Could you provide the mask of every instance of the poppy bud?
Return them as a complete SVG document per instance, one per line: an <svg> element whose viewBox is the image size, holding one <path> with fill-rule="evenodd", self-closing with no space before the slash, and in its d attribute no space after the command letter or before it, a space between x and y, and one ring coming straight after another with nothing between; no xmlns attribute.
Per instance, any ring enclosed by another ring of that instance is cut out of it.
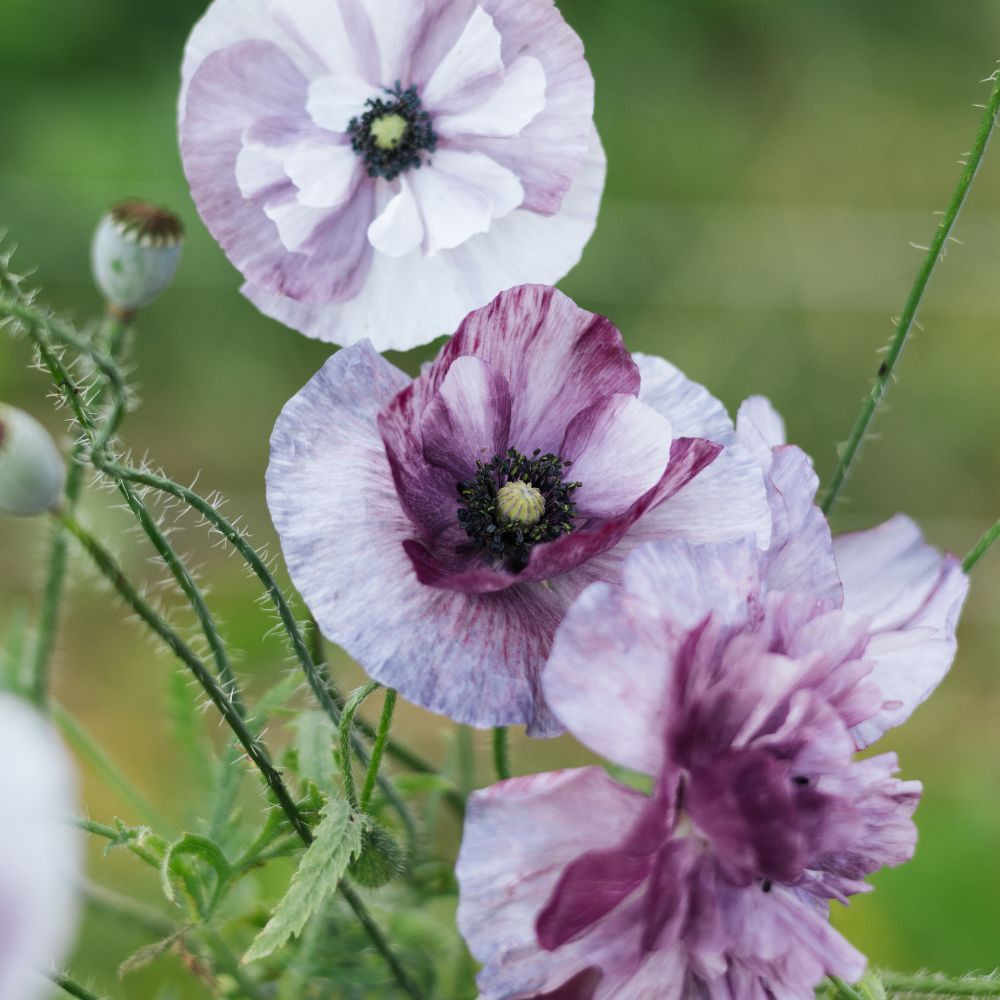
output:
<svg viewBox="0 0 1000 1000"><path fill-rule="evenodd" d="M62 455L46 429L27 413L12 407L0 404L0 511L17 516L31 516L56 509L62 500L65 477L65 465Z"/></svg>

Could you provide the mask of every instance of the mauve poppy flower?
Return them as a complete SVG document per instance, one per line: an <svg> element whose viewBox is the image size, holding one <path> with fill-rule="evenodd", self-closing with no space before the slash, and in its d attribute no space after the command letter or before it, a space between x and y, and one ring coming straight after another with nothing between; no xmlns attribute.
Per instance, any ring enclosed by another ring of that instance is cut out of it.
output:
<svg viewBox="0 0 1000 1000"><path fill-rule="evenodd" d="M76 923L76 888L80 859L79 837L69 822L76 809L74 776L69 756L54 731L31 706L7 694L0 694L0 754L7 763L0 777L0 957L0 996L14 1000L40 1000L51 995L52 986L45 975L58 970L72 941Z"/></svg>
<svg viewBox="0 0 1000 1000"><path fill-rule="evenodd" d="M215 0L190 36L183 65L179 117L182 158L196 205L207 226L246 280L243 291L263 312L312 337L347 345L368 337L378 350L407 349L453 330L465 315L504 289L526 282L554 283L575 265L595 226L606 163L593 122L593 83L580 40L548 0Z"/></svg>
<svg viewBox="0 0 1000 1000"><path fill-rule="evenodd" d="M644 540L672 537L714 542L754 534L762 547L768 543L770 519L761 469L739 442L723 406L661 358L630 356L610 321L583 311L551 287L526 286L503 293L489 306L471 314L416 380L411 380L364 344L341 350L284 409L273 432L266 494L292 579L327 637L343 647L375 678L430 710L479 727L524 722L535 736L560 731L546 706L538 680L556 628L569 603L593 580L615 579L626 553Z"/></svg>
<svg viewBox="0 0 1000 1000"><path fill-rule="evenodd" d="M458 924L483 968L479 981L483 1000L506 998L774 1000L811 997L826 974L856 980L865 961L828 923L828 903L867 890L865 875L910 859L917 835L911 820L921 785L897 780L894 753L856 761L854 751L905 718L947 670L955 650L954 629L968 583L954 559L936 553L904 518L833 545L824 518L812 503L817 483L806 455L779 442L782 426L767 404L757 398L740 409L739 435L767 469L774 524L771 547L764 553L751 541L696 545L677 539L647 544L627 558L620 584L596 583L573 604L559 629L542 684L552 710L580 741L620 765L653 778L650 796L620 784L598 767L518 778L471 795L457 872L461 888Z"/></svg>

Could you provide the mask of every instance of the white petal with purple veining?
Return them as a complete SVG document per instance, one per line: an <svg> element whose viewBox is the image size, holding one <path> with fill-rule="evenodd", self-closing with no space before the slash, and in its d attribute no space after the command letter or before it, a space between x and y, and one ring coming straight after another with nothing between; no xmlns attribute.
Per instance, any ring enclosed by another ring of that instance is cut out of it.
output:
<svg viewBox="0 0 1000 1000"><path fill-rule="evenodd" d="M324 210L306 205L299 201L294 192L290 190L276 198L270 199L265 203L264 212L276 225L282 243L288 251L297 252L305 250L318 229L327 217Z"/></svg>
<svg viewBox="0 0 1000 1000"><path fill-rule="evenodd" d="M310 82L306 109L311 119L317 126L335 133L347 133L350 120L363 114L367 100L380 97L380 89L359 77L342 73L332 73Z"/></svg>
<svg viewBox="0 0 1000 1000"><path fill-rule="evenodd" d="M438 65L421 92L421 99L431 112L443 110L456 105L460 107L492 89L501 81L504 67L501 56L502 39L490 16L480 7L476 7L458 40Z"/></svg>
<svg viewBox="0 0 1000 1000"><path fill-rule="evenodd" d="M426 13L425 0L366 0L366 5L375 35L380 57L381 80L384 86L391 87L397 80L401 81L409 76L409 54L421 30Z"/></svg>
<svg viewBox="0 0 1000 1000"><path fill-rule="evenodd" d="M513 136L519 133L542 112L545 106L546 77L541 62L533 57L523 56L507 69L502 83L481 102L451 113L445 112L435 117L434 126L439 136L452 137L466 135L497 136Z"/></svg>
<svg viewBox="0 0 1000 1000"><path fill-rule="evenodd" d="M298 201L305 206L319 208L332 208L343 204L352 194L361 165L357 156L348 145L315 141L300 144L285 154L284 163L286 173L298 189Z"/></svg>
<svg viewBox="0 0 1000 1000"><path fill-rule="evenodd" d="M372 245L382 253L392 258L402 257L418 249L424 238L425 230L418 205L406 176L399 178L399 191L390 199L381 212L373 221L368 230L368 238Z"/></svg>
<svg viewBox="0 0 1000 1000"><path fill-rule="evenodd" d="M370 24L359 25L350 17L344 17L345 6L335 0L319 4L314 0L272 0L270 7L272 18L283 27L290 37L305 50L313 52L327 69L364 78L369 77L373 66L373 55L366 34L371 31Z"/></svg>
<svg viewBox="0 0 1000 1000"><path fill-rule="evenodd" d="M572 498L581 517L607 518L619 516L661 480L668 463L672 439L671 425L664 417L632 396L617 393L582 410L569 422L559 456L573 463L567 475L582 484L574 493Z"/></svg>

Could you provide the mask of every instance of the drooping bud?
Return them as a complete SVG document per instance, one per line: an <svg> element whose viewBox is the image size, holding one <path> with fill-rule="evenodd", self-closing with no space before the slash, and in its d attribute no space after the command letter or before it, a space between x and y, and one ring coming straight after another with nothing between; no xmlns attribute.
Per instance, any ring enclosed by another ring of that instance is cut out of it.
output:
<svg viewBox="0 0 1000 1000"><path fill-rule="evenodd" d="M179 262L183 239L183 227L179 218L168 210L143 201L127 201L117 205L102 217L94 236L91 254L94 280L112 308L127 313L149 304L163 292L171 282Z"/></svg>
<svg viewBox="0 0 1000 1000"><path fill-rule="evenodd" d="M379 824L372 822L371 826L365 830L361 853L351 864L348 870L354 881L367 888L378 888L401 876L407 867L405 853L388 830Z"/></svg>
<svg viewBox="0 0 1000 1000"><path fill-rule="evenodd" d="M65 479L65 465L62 455L46 429L30 415L18 409L0 404L0 511L17 516L32 516L56 509L61 503Z"/></svg>

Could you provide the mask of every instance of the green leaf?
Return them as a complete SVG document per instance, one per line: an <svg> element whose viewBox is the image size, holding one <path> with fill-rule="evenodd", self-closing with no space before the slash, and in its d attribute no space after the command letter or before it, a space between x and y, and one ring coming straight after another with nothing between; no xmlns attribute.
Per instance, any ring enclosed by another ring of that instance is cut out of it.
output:
<svg viewBox="0 0 1000 1000"><path fill-rule="evenodd" d="M201 917L208 914L220 891L231 875L232 868L222 849L213 841L208 838L192 834L185 834L168 848L161 863L160 872L162 888L169 901L177 903L175 883L180 883ZM192 857L208 865L215 873L215 884L211 887L212 903L207 903L199 890L204 887L204 881L184 863L184 858Z"/></svg>
<svg viewBox="0 0 1000 1000"><path fill-rule="evenodd" d="M323 818L315 831L315 840L305 853L286 894L276 908L270 920L254 941L242 961L248 962L265 958L301 932L309 920L325 903L335 890L348 865L360 853L365 825L364 819L353 814L345 800L330 800L323 810Z"/></svg>
<svg viewBox="0 0 1000 1000"><path fill-rule="evenodd" d="M336 733L334 726L324 712L317 710L302 711L296 720L296 747L298 754L298 770L301 778L312 781L322 792L333 793L335 783L334 748Z"/></svg>

